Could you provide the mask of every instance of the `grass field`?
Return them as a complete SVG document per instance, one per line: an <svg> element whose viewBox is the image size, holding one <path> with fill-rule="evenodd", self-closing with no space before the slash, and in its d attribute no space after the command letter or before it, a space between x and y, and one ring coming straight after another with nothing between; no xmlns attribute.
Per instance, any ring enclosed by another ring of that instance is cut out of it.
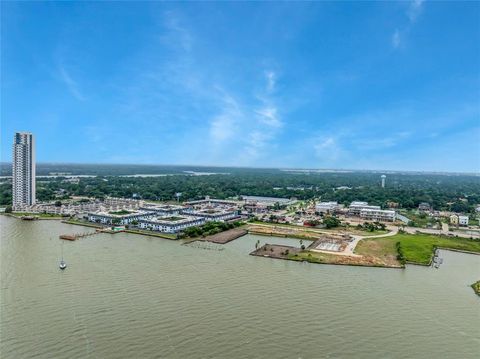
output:
<svg viewBox="0 0 480 359"><path fill-rule="evenodd" d="M374 239L366 239L359 242L356 248L355 253L363 255L367 255L383 257L390 256L397 256L397 251L395 246L396 242L400 242L406 262L408 262L425 265L429 264L435 247L480 253L480 240L475 240L460 238L454 238L423 234L398 234L394 236Z"/></svg>

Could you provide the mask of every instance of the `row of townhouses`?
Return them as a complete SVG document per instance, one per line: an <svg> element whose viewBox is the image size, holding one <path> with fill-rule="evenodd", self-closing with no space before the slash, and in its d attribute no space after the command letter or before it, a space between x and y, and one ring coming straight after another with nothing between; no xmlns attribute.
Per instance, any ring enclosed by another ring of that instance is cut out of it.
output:
<svg viewBox="0 0 480 359"><path fill-rule="evenodd" d="M116 224L121 225L125 225L136 224L139 228L170 233L175 233L189 227L202 225L210 221L220 221L220 222L232 220L239 217L238 210L215 208L209 208L197 210L187 206L158 205L154 204L145 204L136 211L123 210L108 212L98 212L88 213L87 217L89 221L101 224L110 225Z"/></svg>

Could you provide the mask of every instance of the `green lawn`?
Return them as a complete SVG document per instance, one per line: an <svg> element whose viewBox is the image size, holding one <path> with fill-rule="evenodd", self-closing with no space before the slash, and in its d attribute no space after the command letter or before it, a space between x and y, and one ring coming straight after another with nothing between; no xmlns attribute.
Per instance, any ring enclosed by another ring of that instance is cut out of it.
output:
<svg viewBox="0 0 480 359"><path fill-rule="evenodd" d="M391 255L397 255L395 246L396 242L400 242L403 253L406 261L419 264L428 265L435 247L460 250L478 253L480 253L480 240L475 240L460 238L454 238L423 234L398 234L394 236L375 239L376 238L362 240L357 246L355 252L359 254L366 255L382 256Z"/></svg>

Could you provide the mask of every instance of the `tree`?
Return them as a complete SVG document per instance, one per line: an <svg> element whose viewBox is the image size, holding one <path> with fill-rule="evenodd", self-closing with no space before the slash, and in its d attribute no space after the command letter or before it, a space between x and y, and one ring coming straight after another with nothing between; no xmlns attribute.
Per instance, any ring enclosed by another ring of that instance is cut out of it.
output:
<svg viewBox="0 0 480 359"><path fill-rule="evenodd" d="M62 202L60 201L55 201L55 204L53 204L57 207L61 207L62 206Z"/></svg>
<svg viewBox="0 0 480 359"><path fill-rule="evenodd" d="M327 216L329 217L325 217L323 221L324 224L327 229L334 228L338 227L341 223L341 221L337 218L333 216Z"/></svg>

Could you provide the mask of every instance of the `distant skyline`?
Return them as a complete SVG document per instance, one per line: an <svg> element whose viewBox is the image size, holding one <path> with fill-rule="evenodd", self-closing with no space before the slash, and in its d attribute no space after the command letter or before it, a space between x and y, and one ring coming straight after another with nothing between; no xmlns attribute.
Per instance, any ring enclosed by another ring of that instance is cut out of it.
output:
<svg viewBox="0 0 480 359"><path fill-rule="evenodd" d="M294 168L320 168L466 172L480 172L480 2L431 2L418 0L409 2L225 3L91 2L1 2L1 161L11 161L13 137L17 130L35 134L37 162L162 164Z"/></svg>

